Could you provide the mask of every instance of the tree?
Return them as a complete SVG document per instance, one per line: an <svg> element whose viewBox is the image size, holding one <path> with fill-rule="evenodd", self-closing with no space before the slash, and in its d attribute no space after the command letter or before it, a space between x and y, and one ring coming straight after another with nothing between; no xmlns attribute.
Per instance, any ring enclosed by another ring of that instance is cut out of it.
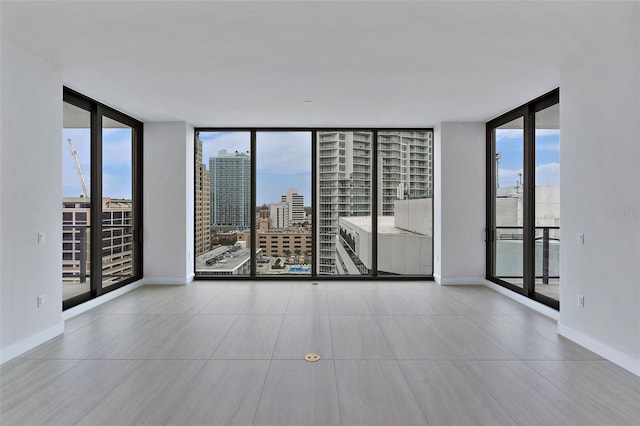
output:
<svg viewBox="0 0 640 426"><path fill-rule="evenodd" d="M299 264L299 257L301 254L302 253L300 249L296 249L295 251L296 259L296 264Z"/></svg>

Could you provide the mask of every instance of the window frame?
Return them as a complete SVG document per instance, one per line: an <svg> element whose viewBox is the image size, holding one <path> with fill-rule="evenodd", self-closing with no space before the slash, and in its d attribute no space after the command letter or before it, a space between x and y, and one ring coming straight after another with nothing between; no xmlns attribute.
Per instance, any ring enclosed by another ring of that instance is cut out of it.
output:
<svg viewBox="0 0 640 426"><path fill-rule="evenodd" d="M486 262L485 279L559 311L560 307L559 301L548 296L535 292L535 159L536 138L535 133L535 113L560 103L559 87L540 96L491 120L486 123L486 183L487 187L486 196ZM495 219L496 209L495 205L497 172L495 159L496 149L494 134L495 129L522 116L524 120L523 131L523 170L524 184L523 207L523 287L521 288L495 276Z"/></svg>
<svg viewBox="0 0 640 426"><path fill-rule="evenodd" d="M255 214L251 215L250 249L251 253L250 270L249 275L211 275L199 274L196 270L196 256L193 256L194 280L199 281L237 280L267 281L271 280L297 281L434 281L434 213L435 203L431 202L431 227L432 231L431 242L431 274L426 275L408 274L404 275L378 274L378 207L376 202L371 202L371 227L372 231L371 250L372 273L368 275L321 275L317 273L317 237L319 224L317 214L318 210L317 173L319 161L317 157L318 132L372 132L372 160L371 199L376 200L378 196L378 176L380 172L378 162L378 132L430 132L435 139L434 127L375 127L194 127L194 144L200 132L250 132L251 174L251 191L252 213L256 207L256 171L257 160L255 155L257 134L261 132L311 132L311 210L312 214L311 253L311 269L310 274L301 276L291 275L258 275L256 269L256 258L255 253L259 246L256 227L257 223ZM194 208L193 220L194 228L194 245L192 249L195 254L196 213ZM434 166L436 157L432 154L429 160L432 166L432 178L435 179ZM191 164L194 169L193 196L196 199L195 161ZM434 181L432 200L435 195L436 186Z"/></svg>
<svg viewBox="0 0 640 426"><path fill-rule="evenodd" d="M90 248L90 260L92 267L89 291L62 301L62 307L63 311L137 281L143 278L143 246L142 242L143 212L143 123L132 117L63 85L63 102L90 112L90 121L91 167L89 179L91 191L90 206L90 236L88 244ZM109 118L131 127L132 131L132 188L133 210L132 214L134 226L132 247L133 253L132 264L133 272L132 276L114 284L103 287L102 282L102 222L103 217L102 206L102 125L103 117Z"/></svg>

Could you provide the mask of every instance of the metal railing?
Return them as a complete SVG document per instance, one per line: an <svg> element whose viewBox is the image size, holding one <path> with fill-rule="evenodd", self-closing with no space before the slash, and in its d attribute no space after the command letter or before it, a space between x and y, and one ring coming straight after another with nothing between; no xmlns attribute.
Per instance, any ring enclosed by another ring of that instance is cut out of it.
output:
<svg viewBox="0 0 640 426"><path fill-rule="evenodd" d="M550 256L550 243L555 242L559 245L560 241L560 237L550 237L550 230L559 230L560 226L535 226L536 231L542 230L542 236L534 238L536 242L542 241L542 271L541 275L536 275L535 279L542 279L542 284L549 284L549 279L560 279L559 275L550 275L550 264L549 260ZM523 226L496 226L495 241L496 243L500 241L523 241ZM521 276L499 276L502 278L524 278ZM500 230L519 230L519 232L500 232Z"/></svg>

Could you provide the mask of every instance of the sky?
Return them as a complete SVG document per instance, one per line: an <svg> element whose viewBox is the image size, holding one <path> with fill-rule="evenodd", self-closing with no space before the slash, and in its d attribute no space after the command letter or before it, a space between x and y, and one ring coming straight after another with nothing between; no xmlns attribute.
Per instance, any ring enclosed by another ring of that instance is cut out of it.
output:
<svg viewBox="0 0 640 426"><path fill-rule="evenodd" d="M280 202L280 197L286 193L287 189L293 188L304 195L304 206L311 206L311 132L257 132L256 139L257 158L256 171L256 201L257 205ZM203 160L208 170L209 164L208 158L217 156L219 150L225 149L229 152L246 152L250 150L250 132L200 132L200 138L203 142Z"/></svg>
<svg viewBox="0 0 640 426"><path fill-rule="evenodd" d="M132 189L132 161L131 142L132 134L130 128L110 128L103 130L103 190L103 197L131 199ZM91 172L90 155L90 132L88 128L71 129L64 128L62 138L63 197L77 197L83 194L81 183L67 139L71 138L76 150L83 174L91 194L90 179Z"/></svg>
<svg viewBox="0 0 640 426"><path fill-rule="evenodd" d="M280 202L280 197L290 188L294 188L304 195L305 206L311 206L311 132L257 132L257 205ZM103 129L103 197L131 199L131 129L125 128ZM90 187L90 140L89 129L64 129L62 139L63 197L76 197L82 194L80 180L67 141L68 137L72 139L87 183ZM558 129L536 129L536 185L560 185L560 134ZM499 182L501 187L515 186L518 179L518 173L522 173L522 129L496 129L496 151L502 155L499 165ZM200 137L203 142L203 161L208 169L208 159L217 155L219 150L225 149L229 152L250 150L250 132L201 132Z"/></svg>
<svg viewBox="0 0 640 426"><path fill-rule="evenodd" d="M508 187L515 186L519 178L518 173L523 173L523 129L496 129L496 152L501 152L501 158L499 164L499 187ZM536 185L560 185L560 129L536 129Z"/></svg>

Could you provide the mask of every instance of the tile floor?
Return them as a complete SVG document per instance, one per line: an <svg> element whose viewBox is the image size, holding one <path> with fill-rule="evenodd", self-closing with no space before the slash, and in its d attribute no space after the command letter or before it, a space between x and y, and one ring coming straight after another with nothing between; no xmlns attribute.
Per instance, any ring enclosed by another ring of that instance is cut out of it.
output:
<svg viewBox="0 0 640 426"><path fill-rule="evenodd" d="M557 335L555 322L485 287L440 287L432 283L272 283L198 283L182 287L143 287L67 321L65 334L1 366L0 424L7 425L335 425L640 425L640 379L585 349ZM321 360L312 364L302 359L308 351L321 354Z"/></svg>

